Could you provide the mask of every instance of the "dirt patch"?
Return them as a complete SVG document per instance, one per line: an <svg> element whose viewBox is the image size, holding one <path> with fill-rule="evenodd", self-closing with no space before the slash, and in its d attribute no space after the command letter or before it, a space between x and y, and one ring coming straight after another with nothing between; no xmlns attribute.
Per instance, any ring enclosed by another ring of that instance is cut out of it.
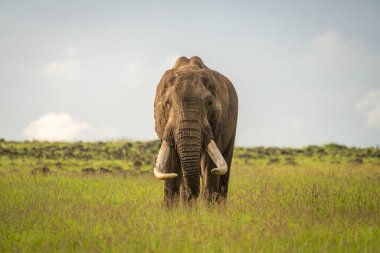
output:
<svg viewBox="0 0 380 253"><path fill-rule="evenodd" d="M359 156L357 156L350 160L351 163L356 164L362 164L363 162L363 158Z"/></svg>
<svg viewBox="0 0 380 253"><path fill-rule="evenodd" d="M81 170L82 172L88 174L92 174L96 172L95 169L94 169L90 167L89 168L85 168Z"/></svg>
<svg viewBox="0 0 380 253"><path fill-rule="evenodd" d="M38 166L40 167L33 168L31 172L32 175L38 175L36 174L45 175L51 173L50 169L46 166Z"/></svg>
<svg viewBox="0 0 380 253"><path fill-rule="evenodd" d="M276 157L274 158L272 158L268 160L267 165L276 164L280 162L280 159Z"/></svg>
<svg viewBox="0 0 380 253"><path fill-rule="evenodd" d="M101 174L108 173L112 173L112 170L111 170L107 168L102 167L98 169L97 172L97 173Z"/></svg>

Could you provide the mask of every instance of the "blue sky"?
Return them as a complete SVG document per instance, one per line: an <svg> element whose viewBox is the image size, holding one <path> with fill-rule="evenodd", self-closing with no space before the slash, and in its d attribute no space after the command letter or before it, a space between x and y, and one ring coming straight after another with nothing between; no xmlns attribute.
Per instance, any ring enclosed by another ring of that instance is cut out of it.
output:
<svg viewBox="0 0 380 253"><path fill-rule="evenodd" d="M13 1L2 0L0 6L0 138L21 140L25 139L60 140L108 140L124 138L138 140L155 139L153 109L155 88L165 70L171 67L178 56L200 56L206 65L224 74L233 82L238 93L240 106L237 139L237 146L301 146L334 142L352 146L374 146L380 144L380 17L380 2L376 1L111 1Z"/></svg>

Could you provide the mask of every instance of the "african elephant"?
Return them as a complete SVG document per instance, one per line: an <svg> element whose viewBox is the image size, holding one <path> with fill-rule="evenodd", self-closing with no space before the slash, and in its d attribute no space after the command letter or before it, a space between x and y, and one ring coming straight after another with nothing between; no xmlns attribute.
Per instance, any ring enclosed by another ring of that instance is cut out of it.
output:
<svg viewBox="0 0 380 253"><path fill-rule="evenodd" d="M221 74L208 68L199 57L194 56L189 59L185 57L178 58L173 68L165 72L157 87L154 105L155 125L155 130L162 143L154 169L154 175L159 179L165 180L164 195L164 202L169 205L180 199L186 203L198 197L200 192L200 175L202 179L202 195L210 202L225 200L227 196L231 162L233 154L238 112L238 98L234 87L230 81Z"/></svg>

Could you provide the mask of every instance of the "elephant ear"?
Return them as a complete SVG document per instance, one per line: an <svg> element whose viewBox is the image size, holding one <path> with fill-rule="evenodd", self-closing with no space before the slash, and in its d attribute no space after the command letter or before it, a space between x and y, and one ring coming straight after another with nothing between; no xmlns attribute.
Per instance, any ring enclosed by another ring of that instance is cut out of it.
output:
<svg viewBox="0 0 380 253"><path fill-rule="evenodd" d="M164 114L161 104L160 106L160 102L158 102L157 96L156 94L156 98L154 108L155 127L155 131L156 131L158 137L162 140L163 138L163 134L165 123L166 125L164 117L159 116Z"/></svg>
<svg viewBox="0 0 380 253"><path fill-rule="evenodd" d="M209 73L209 82L210 84L206 86L214 97L215 101L215 115L212 121L212 125L213 131L214 136L220 136L226 127L228 123L229 94L226 83L229 80L216 71L210 70Z"/></svg>
<svg viewBox="0 0 380 253"><path fill-rule="evenodd" d="M172 78L168 70L163 76L158 85L156 91L154 106L155 130L158 136L161 140L163 140L165 127L168 119L167 120L167 115L165 115L165 111L163 107L163 98L165 95L167 89L171 82L170 78Z"/></svg>

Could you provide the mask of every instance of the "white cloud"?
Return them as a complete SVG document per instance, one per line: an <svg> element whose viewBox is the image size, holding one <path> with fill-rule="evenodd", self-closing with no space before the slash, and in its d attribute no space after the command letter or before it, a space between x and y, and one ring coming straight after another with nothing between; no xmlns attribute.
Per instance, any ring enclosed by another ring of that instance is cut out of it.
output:
<svg viewBox="0 0 380 253"><path fill-rule="evenodd" d="M361 100L357 103L357 108L360 112L365 114L366 116L366 125L369 127L375 128L380 127L380 90L375 90L368 92L366 96Z"/></svg>
<svg viewBox="0 0 380 253"><path fill-rule="evenodd" d="M368 92L364 98L357 103L357 107L360 111L364 111L369 110L375 107L380 107L380 90L373 90L369 92Z"/></svg>
<svg viewBox="0 0 380 253"><path fill-rule="evenodd" d="M380 127L380 106L378 106L378 107L372 110L367 113L367 126L375 128Z"/></svg>
<svg viewBox="0 0 380 253"><path fill-rule="evenodd" d="M69 114L65 113L58 113L52 112L46 114L42 116L38 119L30 123L23 131L23 136L28 139L44 140L51 141L69 141L79 139L82 133L86 131L91 129L92 127L86 123L78 121L72 118Z"/></svg>
<svg viewBox="0 0 380 253"><path fill-rule="evenodd" d="M23 131L23 135L26 139L33 140L60 141L85 140L118 139L125 138L126 136L125 132L117 128L110 126L92 126L87 123L74 119L68 114L63 112L59 113L54 112L50 112L31 122Z"/></svg>
<svg viewBox="0 0 380 253"><path fill-rule="evenodd" d="M42 71L42 75L50 79L54 79L63 78L67 80L76 80L80 75L80 68L81 62L78 60L67 59L69 60L59 61L54 61L47 64L43 67Z"/></svg>
<svg viewBox="0 0 380 253"><path fill-rule="evenodd" d="M309 49L301 60L304 64L318 65L322 64L326 67L339 68L345 68L354 66L361 65L363 60L367 57L366 50L358 44L355 40L343 37L341 34L334 30L329 30L321 34L316 35L311 41Z"/></svg>
<svg viewBox="0 0 380 253"><path fill-rule="evenodd" d="M74 57L78 56L79 52L79 50L75 47L71 45L67 45L66 48L66 56L70 57Z"/></svg>
<svg viewBox="0 0 380 253"><path fill-rule="evenodd" d="M313 37L308 48L301 56L299 62L301 66L298 73L303 73L307 80L314 80L327 85L328 82L333 82L334 85L355 86L362 85L367 85L374 80L378 80L378 70L380 67L380 59L379 55L369 52L364 45L354 38L347 37L334 30L329 30Z"/></svg>
<svg viewBox="0 0 380 253"><path fill-rule="evenodd" d="M125 81L128 86L136 86L140 84L141 82L142 73L144 68L142 68L141 64L138 62L130 62L132 63L128 63L125 67L124 72Z"/></svg>
<svg viewBox="0 0 380 253"><path fill-rule="evenodd" d="M295 118L291 119L291 123L293 127L294 126L296 128L302 128L303 126L303 120L299 118Z"/></svg>
<svg viewBox="0 0 380 253"><path fill-rule="evenodd" d="M64 59L51 61L43 66L40 73L43 78L48 79L51 83L56 84L61 84L64 82L68 82L77 80L81 75L81 71L82 65L81 61L78 57L78 53L79 53L78 49L74 47L69 45L70 46L66 46Z"/></svg>

